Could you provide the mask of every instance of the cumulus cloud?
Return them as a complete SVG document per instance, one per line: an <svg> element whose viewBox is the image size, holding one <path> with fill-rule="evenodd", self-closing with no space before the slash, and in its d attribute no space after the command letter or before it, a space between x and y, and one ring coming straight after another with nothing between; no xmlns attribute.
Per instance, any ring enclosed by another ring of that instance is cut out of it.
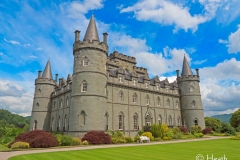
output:
<svg viewBox="0 0 240 160"><path fill-rule="evenodd" d="M22 97L23 94L27 92L22 88L22 87L15 83L7 81L2 81L4 80L0 79L0 96L9 96Z"/></svg>
<svg viewBox="0 0 240 160"><path fill-rule="evenodd" d="M8 40L4 38L4 41L11 44L16 45L20 45L20 42L13 40Z"/></svg>

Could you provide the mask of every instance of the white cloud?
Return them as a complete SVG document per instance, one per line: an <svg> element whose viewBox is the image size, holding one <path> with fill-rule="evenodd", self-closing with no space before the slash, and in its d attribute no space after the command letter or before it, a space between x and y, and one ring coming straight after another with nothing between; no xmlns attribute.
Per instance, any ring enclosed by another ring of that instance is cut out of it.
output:
<svg viewBox="0 0 240 160"><path fill-rule="evenodd" d="M31 57L29 58L35 59L39 57L32 55L28 57Z"/></svg>
<svg viewBox="0 0 240 160"><path fill-rule="evenodd" d="M39 50L43 50L43 48L39 47L40 48L36 48L36 50L41 51Z"/></svg>
<svg viewBox="0 0 240 160"><path fill-rule="evenodd" d="M201 60L192 62L194 64L199 65L206 62L207 60L206 58L205 60Z"/></svg>
<svg viewBox="0 0 240 160"><path fill-rule="evenodd" d="M14 40L6 40L4 37L4 41L8 43L16 45L20 45L20 42L18 42Z"/></svg>
<svg viewBox="0 0 240 160"><path fill-rule="evenodd" d="M132 6L125 8L121 9L121 13L128 12L134 12L135 18L141 21L152 21L160 24L167 25L174 25L175 27L174 32L178 31L179 29L183 29L186 31L191 30L194 32L198 29L198 25L202 23L204 23L212 19L218 6L219 0L211 1L213 0L202 0L198 1L204 6L204 14L197 14L191 15L188 7L181 4L170 1L162 0L141 0Z"/></svg>

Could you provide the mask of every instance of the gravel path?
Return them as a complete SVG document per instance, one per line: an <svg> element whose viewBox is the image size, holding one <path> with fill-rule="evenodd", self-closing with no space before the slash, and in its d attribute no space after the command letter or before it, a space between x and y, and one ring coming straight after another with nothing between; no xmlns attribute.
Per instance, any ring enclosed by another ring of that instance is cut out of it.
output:
<svg viewBox="0 0 240 160"><path fill-rule="evenodd" d="M53 148L34 150L26 150L18 151L4 152L0 152L0 160L6 160L11 157L18 155L27 154L37 153L50 152L66 151L79 150L85 150L92 149L105 148L122 147L133 146L137 146L142 145L140 146L147 145L164 144L176 143L189 142L199 141L208 140L220 139L225 138L230 138L228 137L219 137L209 136L209 138L191 139L181 140L163 141L159 142L143 143L139 144L141 143L122 144L104 145L99 145L81 146L65 148Z"/></svg>

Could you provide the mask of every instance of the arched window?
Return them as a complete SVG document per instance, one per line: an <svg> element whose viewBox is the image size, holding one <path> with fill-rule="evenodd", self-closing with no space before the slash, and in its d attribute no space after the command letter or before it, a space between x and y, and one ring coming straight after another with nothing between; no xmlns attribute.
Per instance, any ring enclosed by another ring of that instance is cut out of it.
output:
<svg viewBox="0 0 240 160"><path fill-rule="evenodd" d="M192 107L196 107L196 103L194 99L192 102Z"/></svg>
<svg viewBox="0 0 240 160"><path fill-rule="evenodd" d="M148 83L145 83L145 87L148 88Z"/></svg>
<svg viewBox="0 0 240 160"><path fill-rule="evenodd" d="M69 98L67 96L66 101L66 106L69 106Z"/></svg>
<svg viewBox="0 0 240 160"><path fill-rule="evenodd" d="M189 89L190 91L191 93L194 89L193 85L192 87L191 85Z"/></svg>
<svg viewBox="0 0 240 160"><path fill-rule="evenodd" d="M59 115L58 124L57 131L59 131L61 126L61 117Z"/></svg>
<svg viewBox="0 0 240 160"><path fill-rule="evenodd" d="M169 92L169 88L166 88L166 92Z"/></svg>
<svg viewBox="0 0 240 160"><path fill-rule="evenodd" d="M158 119L159 124L162 124L162 116L160 115L159 114Z"/></svg>
<svg viewBox="0 0 240 160"><path fill-rule="evenodd" d="M181 120L180 116L178 116L177 121L178 126L181 126Z"/></svg>
<svg viewBox="0 0 240 160"><path fill-rule="evenodd" d="M177 102L176 100L175 108L178 108L179 106L178 100Z"/></svg>
<svg viewBox="0 0 240 160"><path fill-rule="evenodd" d="M33 126L33 130L36 130L37 128L37 122L38 124L37 120L34 120Z"/></svg>
<svg viewBox="0 0 240 160"><path fill-rule="evenodd" d="M170 101L171 100L167 99L167 103L166 104L168 108L170 105Z"/></svg>
<svg viewBox="0 0 240 160"><path fill-rule="evenodd" d="M122 102L124 101L124 95L122 91L120 91L119 96L119 101Z"/></svg>
<svg viewBox="0 0 240 160"><path fill-rule="evenodd" d="M156 90L159 90L159 85L156 85Z"/></svg>
<svg viewBox="0 0 240 160"><path fill-rule="evenodd" d="M198 119L196 118L195 117L194 122L195 126L198 126Z"/></svg>
<svg viewBox="0 0 240 160"><path fill-rule="evenodd" d="M105 114L106 120L106 126L105 130L107 131L108 129L108 119L109 115L107 111Z"/></svg>
<svg viewBox="0 0 240 160"><path fill-rule="evenodd" d="M168 121L169 126L172 126L172 118L169 114Z"/></svg>
<svg viewBox="0 0 240 160"><path fill-rule="evenodd" d="M151 126L151 119L152 119L150 114L147 114L145 118L146 122L146 126Z"/></svg>
<svg viewBox="0 0 240 160"><path fill-rule="evenodd" d="M89 60L86 56L83 61L83 66L88 66L89 64Z"/></svg>
<svg viewBox="0 0 240 160"><path fill-rule="evenodd" d="M135 92L133 95L133 103L136 103L137 101L137 94Z"/></svg>
<svg viewBox="0 0 240 160"><path fill-rule="evenodd" d="M38 109L40 105L38 104L40 103L36 103L36 108Z"/></svg>
<svg viewBox="0 0 240 160"><path fill-rule="evenodd" d="M134 130L138 130L138 116L136 112L133 117L134 123Z"/></svg>
<svg viewBox="0 0 240 160"><path fill-rule="evenodd" d="M67 122L68 118L67 120L67 115L65 115L64 120L64 126L63 130L66 131L64 130L68 130L68 124L67 126L68 123Z"/></svg>
<svg viewBox="0 0 240 160"><path fill-rule="evenodd" d="M160 106L160 97L158 97L157 100L157 106Z"/></svg>
<svg viewBox="0 0 240 160"><path fill-rule="evenodd" d="M87 91L88 87L87 89L88 85L86 81L83 81L82 86L82 92L87 92Z"/></svg>
<svg viewBox="0 0 240 160"><path fill-rule="evenodd" d="M133 80L133 85L136 86L136 80Z"/></svg>
<svg viewBox="0 0 240 160"><path fill-rule="evenodd" d="M52 117L52 118L51 131L53 131L54 127L54 117Z"/></svg>
<svg viewBox="0 0 240 160"><path fill-rule="evenodd" d="M146 105L149 105L150 104L150 100L148 94L145 99Z"/></svg>
<svg viewBox="0 0 240 160"><path fill-rule="evenodd" d="M123 78L121 77L119 77L119 82L122 83L123 83Z"/></svg>
<svg viewBox="0 0 240 160"><path fill-rule="evenodd" d="M60 103L60 108L64 107L63 106L63 102L61 98Z"/></svg>
<svg viewBox="0 0 240 160"><path fill-rule="evenodd" d="M84 126L85 125L86 117L86 113L83 111L82 111L79 116L79 125Z"/></svg>
<svg viewBox="0 0 240 160"><path fill-rule="evenodd" d="M120 113L119 114L119 130L124 130L124 116L122 112Z"/></svg>

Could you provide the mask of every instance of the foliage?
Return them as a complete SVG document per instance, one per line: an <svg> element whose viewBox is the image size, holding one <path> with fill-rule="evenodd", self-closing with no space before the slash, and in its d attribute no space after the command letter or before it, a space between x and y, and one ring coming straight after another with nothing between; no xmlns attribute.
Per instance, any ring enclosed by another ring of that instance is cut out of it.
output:
<svg viewBox="0 0 240 160"><path fill-rule="evenodd" d="M62 146L62 141L63 135L61 134L56 134L54 135L57 141L59 146Z"/></svg>
<svg viewBox="0 0 240 160"><path fill-rule="evenodd" d="M15 137L10 137L4 136L0 138L0 144L3 144L4 145L13 141Z"/></svg>
<svg viewBox="0 0 240 160"><path fill-rule="evenodd" d="M181 131L179 127L176 127L172 128L172 130L174 134L179 133L181 133Z"/></svg>
<svg viewBox="0 0 240 160"><path fill-rule="evenodd" d="M31 149L32 148L42 148L53 147L58 146L58 143L56 139L51 133L43 131L44 130L33 130L35 131L31 131L23 133L16 137L14 141L9 144L8 147L11 148L11 145L16 142L25 142L29 143Z"/></svg>
<svg viewBox="0 0 240 160"><path fill-rule="evenodd" d="M126 136L125 138L124 136L126 143L130 143L134 142L134 139L130 137Z"/></svg>
<svg viewBox="0 0 240 160"><path fill-rule="evenodd" d="M164 134L163 140L165 136L165 138L166 140L171 140L173 138L174 134L172 130L170 129L168 129ZM167 139L166 138L167 136Z"/></svg>
<svg viewBox="0 0 240 160"><path fill-rule="evenodd" d="M143 134L145 132L143 130L139 130L138 133L139 136Z"/></svg>
<svg viewBox="0 0 240 160"><path fill-rule="evenodd" d="M225 133L220 133L212 131L211 134L213 136L225 136Z"/></svg>
<svg viewBox="0 0 240 160"><path fill-rule="evenodd" d="M78 138L72 138L72 144L73 146L80 145L81 144L81 140Z"/></svg>
<svg viewBox="0 0 240 160"><path fill-rule="evenodd" d="M71 146L73 141L72 137L68 135L63 135L62 140L62 146Z"/></svg>
<svg viewBox="0 0 240 160"><path fill-rule="evenodd" d="M200 138L204 136L204 134L202 133L196 133L196 131L193 135L195 136L193 137Z"/></svg>
<svg viewBox="0 0 240 160"><path fill-rule="evenodd" d="M30 147L29 144L30 143L24 142L16 142L11 145L11 149L26 149Z"/></svg>
<svg viewBox="0 0 240 160"><path fill-rule="evenodd" d="M225 122L222 122L221 125L222 125L221 129L221 133L223 133L231 135L236 135L236 132L234 128L229 124Z"/></svg>
<svg viewBox="0 0 240 160"><path fill-rule="evenodd" d="M159 138L154 138L154 141L162 141L162 138L161 138L157 137Z"/></svg>
<svg viewBox="0 0 240 160"><path fill-rule="evenodd" d="M220 132L221 128L221 121L218 119L210 117L205 117L205 124L207 128L211 128L212 130L216 132Z"/></svg>
<svg viewBox="0 0 240 160"><path fill-rule="evenodd" d="M231 118L230 119L230 123L232 127L237 128L239 125L240 127L240 109L239 109L233 113Z"/></svg>
<svg viewBox="0 0 240 160"><path fill-rule="evenodd" d="M99 131L92 131L94 130L87 132L82 139L82 141L86 141L85 140L90 144L112 144L112 140L110 136L109 135L109 134Z"/></svg>
<svg viewBox="0 0 240 160"><path fill-rule="evenodd" d="M230 140L240 140L240 136L232 136L231 135Z"/></svg>
<svg viewBox="0 0 240 160"><path fill-rule="evenodd" d="M188 134L188 129L182 126L179 127L179 128L181 132L185 133L183 134Z"/></svg>
<svg viewBox="0 0 240 160"><path fill-rule="evenodd" d="M210 128L206 128L202 130L202 133L206 135L206 134L210 134L212 131L212 129Z"/></svg>
<svg viewBox="0 0 240 160"><path fill-rule="evenodd" d="M201 127L196 125L191 127L191 132L192 134L197 133L201 133L202 131Z"/></svg>
<svg viewBox="0 0 240 160"><path fill-rule="evenodd" d="M140 140L140 136L135 136L134 138L134 142L139 142Z"/></svg>
<svg viewBox="0 0 240 160"><path fill-rule="evenodd" d="M177 133L175 133L172 138L175 139L182 139L183 135L183 133L181 132Z"/></svg>
<svg viewBox="0 0 240 160"><path fill-rule="evenodd" d="M240 132L240 125L234 129L237 130L235 131Z"/></svg>
<svg viewBox="0 0 240 160"><path fill-rule="evenodd" d="M158 138L158 137L162 138L164 133L164 132L163 128L161 124L160 125L156 124L154 124L151 126L151 130L150 131L154 137Z"/></svg>
<svg viewBox="0 0 240 160"><path fill-rule="evenodd" d="M124 138L124 134L122 132L118 131L107 131L107 134L111 136L111 137L118 138Z"/></svg>
<svg viewBox="0 0 240 160"><path fill-rule="evenodd" d="M83 143L83 145L89 145L88 141L86 140L84 140Z"/></svg>
<svg viewBox="0 0 240 160"><path fill-rule="evenodd" d="M154 139L154 137L153 137L151 132L145 132L140 136L145 136L149 137L152 142Z"/></svg>

